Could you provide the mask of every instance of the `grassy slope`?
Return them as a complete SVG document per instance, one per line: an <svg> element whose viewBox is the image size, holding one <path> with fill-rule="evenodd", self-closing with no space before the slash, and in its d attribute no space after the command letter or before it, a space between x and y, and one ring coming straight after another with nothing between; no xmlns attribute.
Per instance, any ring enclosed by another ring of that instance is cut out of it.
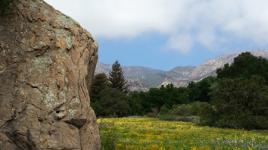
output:
<svg viewBox="0 0 268 150"><path fill-rule="evenodd" d="M268 149L268 131L250 131L226 129L222 129L206 127L202 127L195 125L191 123L179 122L175 122L161 121L156 119L148 118L112 118L108 119L99 119L101 136L102 142L102 150L110 150L114 149L121 150L214 150L214 149L218 150L249 149L264 150Z"/></svg>

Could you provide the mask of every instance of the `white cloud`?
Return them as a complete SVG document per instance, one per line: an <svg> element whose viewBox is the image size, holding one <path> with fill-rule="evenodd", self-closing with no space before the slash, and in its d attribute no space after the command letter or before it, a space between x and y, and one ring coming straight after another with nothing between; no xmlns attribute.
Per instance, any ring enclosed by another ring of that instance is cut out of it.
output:
<svg viewBox="0 0 268 150"><path fill-rule="evenodd" d="M182 52L186 52L190 50L194 44L200 44L209 49L223 45L227 43L231 43L234 38L240 40L246 39L261 45L268 44L268 0L75 0L46 0L46 1L65 13L74 18L97 37L106 38L132 38L141 35L146 32L156 32L164 34L171 38L168 41L170 48L178 50Z"/></svg>
<svg viewBox="0 0 268 150"><path fill-rule="evenodd" d="M193 45L192 37L190 35L186 34L179 34L181 35L177 35L170 38L167 44L170 49L170 50L174 50L178 51L177 50L181 52L182 53L186 53L190 51Z"/></svg>

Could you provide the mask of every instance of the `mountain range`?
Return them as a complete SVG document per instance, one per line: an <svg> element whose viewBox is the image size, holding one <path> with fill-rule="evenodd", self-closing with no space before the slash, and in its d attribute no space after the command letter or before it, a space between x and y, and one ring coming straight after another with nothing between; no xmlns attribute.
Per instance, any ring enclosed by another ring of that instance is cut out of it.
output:
<svg viewBox="0 0 268 150"><path fill-rule="evenodd" d="M227 54L216 57L216 58L205 61L204 63L198 66L179 66L167 71L138 66L123 66L124 75L128 82L129 88L132 91L146 91L150 88L155 87L159 87L162 85L166 85L172 83L177 87L187 86L189 82L194 81L198 81L206 77L216 75L216 70L224 66L223 64L232 63L235 57L236 57L241 53L234 53L230 54ZM103 73L108 74L111 69L112 64L105 64L98 62L96 69L95 74L99 73ZM252 54L256 56L260 56L268 59L268 50L263 50L261 51L251 51Z"/></svg>

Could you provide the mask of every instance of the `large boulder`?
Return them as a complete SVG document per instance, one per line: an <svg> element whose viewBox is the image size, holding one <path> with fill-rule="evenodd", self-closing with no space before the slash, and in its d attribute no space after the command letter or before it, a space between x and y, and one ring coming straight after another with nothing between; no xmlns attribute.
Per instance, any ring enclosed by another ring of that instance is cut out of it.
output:
<svg viewBox="0 0 268 150"><path fill-rule="evenodd" d="M91 35L73 20L54 9L42 0L15 0L12 4L7 14L0 16L0 150L96 150L100 149L100 141L98 127L94 112L90 106L90 100L87 87L92 78L97 60L97 45Z"/></svg>

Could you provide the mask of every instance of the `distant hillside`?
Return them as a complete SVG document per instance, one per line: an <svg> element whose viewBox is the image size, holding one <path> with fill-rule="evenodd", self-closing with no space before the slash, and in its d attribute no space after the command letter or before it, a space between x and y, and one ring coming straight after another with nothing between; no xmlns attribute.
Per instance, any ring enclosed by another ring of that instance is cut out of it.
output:
<svg viewBox="0 0 268 150"><path fill-rule="evenodd" d="M166 72L164 71L154 69L143 67L123 67L124 74L128 81L130 90L146 90L151 87L156 87L160 85L166 76ZM108 75L110 70L112 66L107 64L98 63L96 69L95 73L105 73Z"/></svg>
<svg viewBox="0 0 268 150"><path fill-rule="evenodd" d="M131 91L138 90L147 90L152 87L157 87L171 83L178 87L181 86L187 86L188 83L192 81L198 81L204 78L215 74L217 68L221 68L227 63L232 63L233 59L241 53L232 53L234 54L223 55L209 60L198 66L194 67L195 66L180 67L180 66L170 70L171 71L163 71L155 69L143 67L123 67L124 72L125 76L129 83L129 87ZM98 63L96 70L96 73L104 73L108 74L110 70L111 66L106 64ZM268 58L268 50L263 51L252 51L251 53L256 56L260 56Z"/></svg>

